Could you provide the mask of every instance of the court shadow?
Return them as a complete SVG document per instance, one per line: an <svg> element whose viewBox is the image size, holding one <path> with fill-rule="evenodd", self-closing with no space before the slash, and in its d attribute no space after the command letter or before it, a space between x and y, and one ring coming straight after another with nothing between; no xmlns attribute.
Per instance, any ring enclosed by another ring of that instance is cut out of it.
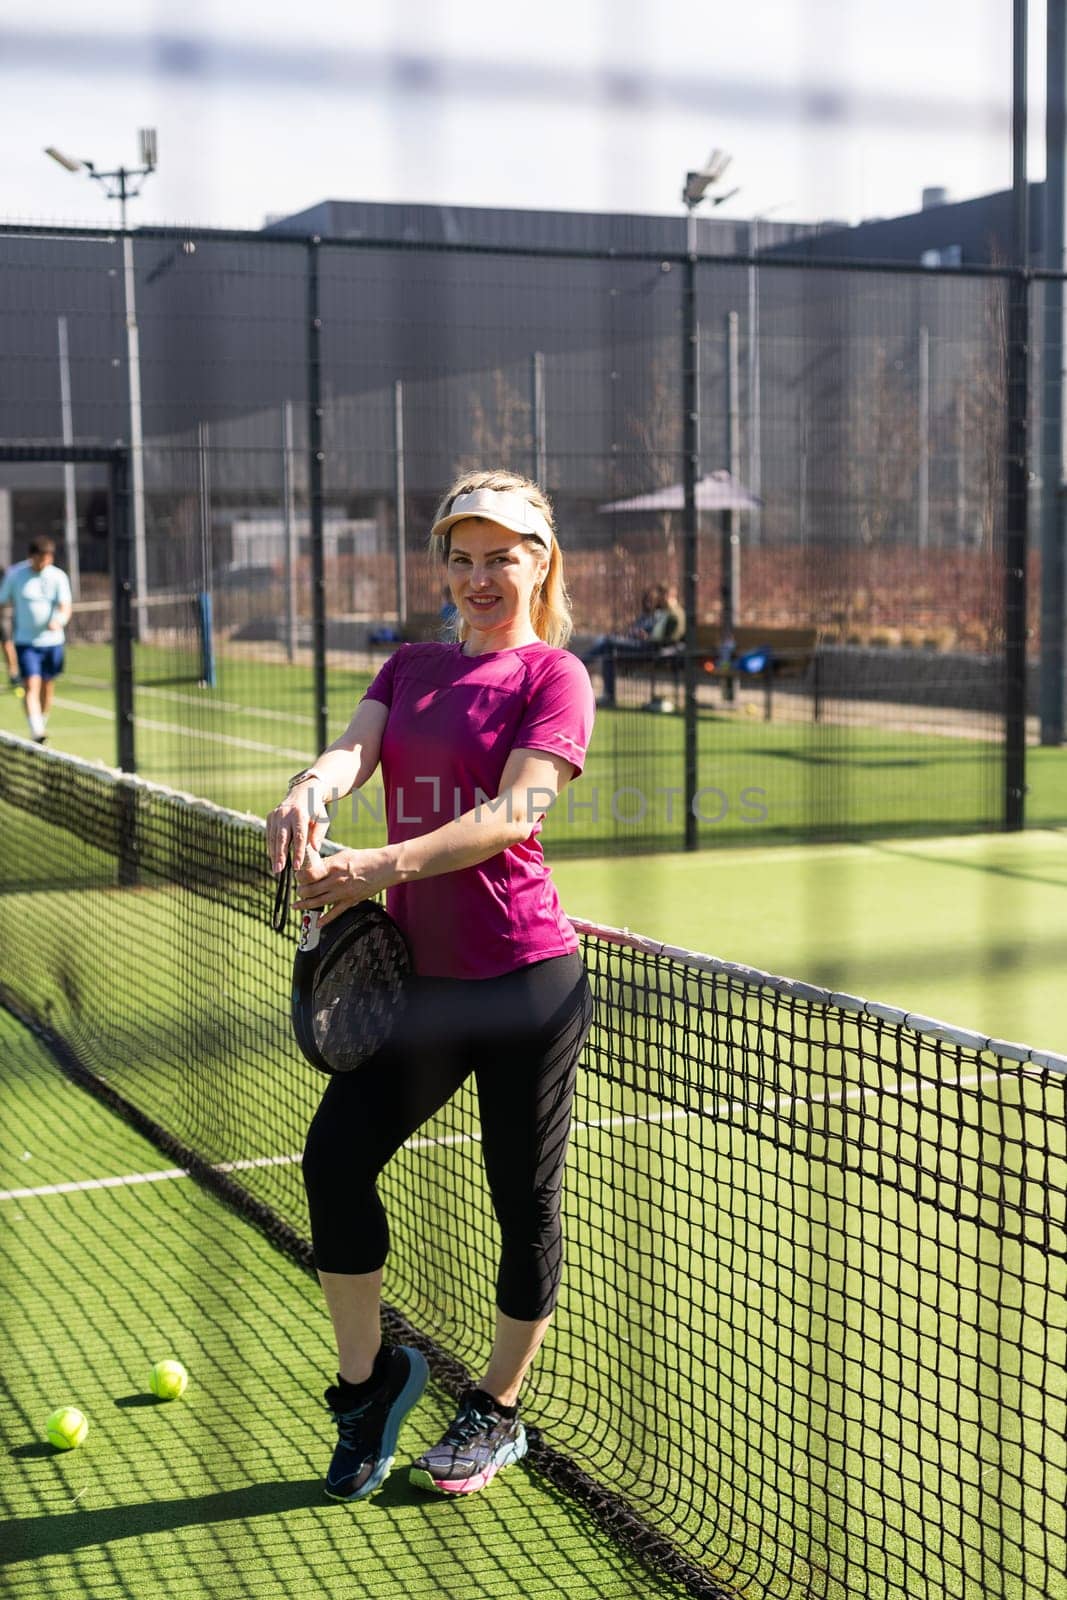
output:
<svg viewBox="0 0 1067 1600"><path fill-rule="evenodd" d="M8 1453L12 1459L23 1460L28 1460L54 1456L61 1454L52 1445L46 1442L34 1442L14 1447Z"/></svg>
<svg viewBox="0 0 1067 1600"><path fill-rule="evenodd" d="M789 762L814 767L837 767L851 769L877 770L888 769L911 769L944 764L944 757L888 757L866 756L851 750L838 753L764 748L746 750L748 756Z"/></svg>
<svg viewBox="0 0 1067 1600"><path fill-rule="evenodd" d="M165 1530L261 1517L272 1517L322 1502L322 1483L318 1477L253 1486L225 1492L68 1513L59 1518L51 1515L9 1519L6 1524L2 1563L69 1555L86 1548L105 1547L114 1540L147 1537ZM32 1447L22 1447L21 1453L29 1454Z"/></svg>
<svg viewBox="0 0 1067 1600"><path fill-rule="evenodd" d="M1029 882L1062 890L1067 887L1061 874L1051 876L1022 868L981 860L972 860L924 851L920 859L924 862L957 869L982 876ZM871 848L885 855L901 857L910 860L917 859L906 851L889 843L875 840L871 844Z"/></svg>
<svg viewBox="0 0 1067 1600"><path fill-rule="evenodd" d="M425 1509L450 1502L448 1496L430 1494L411 1485L408 1479L408 1463L394 1468L380 1490L370 1498L370 1503L373 1507L384 1510L413 1507Z"/></svg>
<svg viewBox="0 0 1067 1600"><path fill-rule="evenodd" d="M123 1409L132 1409L144 1407L156 1407L174 1403L150 1393L137 1392L116 1398L113 1403L117 1407Z"/></svg>

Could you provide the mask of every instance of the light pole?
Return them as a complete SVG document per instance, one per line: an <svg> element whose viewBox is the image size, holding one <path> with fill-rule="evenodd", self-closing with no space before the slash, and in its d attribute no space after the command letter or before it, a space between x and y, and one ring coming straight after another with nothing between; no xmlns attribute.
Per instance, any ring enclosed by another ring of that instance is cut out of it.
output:
<svg viewBox="0 0 1067 1600"><path fill-rule="evenodd" d="M145 180L157 167L157 138L155 129L140 129L141 167L127 169L123 167L107 172L99 171L91 161L70 157L54 147L47 147L45 153L69 172L86 171L91 178L104 184L108 198L119 200L124 264L124 297L127 343L130 426L130 444L134 533L134 585L138 637L143 638L147 631L147 562L144 487L142 409L139 350L139 333L136 316L136 290L132 239L127 229L127 201L138 196Z"/></svg>
<svg viewBox="0 0 1067 1600"><path fill-rule="evenodd" d="M722 179L733 158L719 148L712 150L703 168L687 172L682 194L683 201L687 209L687 253L692 257L696 252L695 208L707 198L709 190ZM739 192L736 187L730 191L712 196L712 206L721 205Z"/></svg>

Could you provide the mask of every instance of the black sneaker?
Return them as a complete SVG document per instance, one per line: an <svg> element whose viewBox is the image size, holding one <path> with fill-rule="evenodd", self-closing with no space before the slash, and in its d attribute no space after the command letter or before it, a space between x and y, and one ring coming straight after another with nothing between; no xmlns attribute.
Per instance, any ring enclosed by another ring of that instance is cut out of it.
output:
<svg viewBox="0 0 1067 1600"><path fill-rule="evenodd" d="M415 1349L399 1345L388 1350L385 1374L366 1399L351 1409L343 1410L343 1391L335 1385L325 1391L326 1401L337 1425L338 1439L325 1481L325 1494L334 1499L348 1501L364 1498L380 1487L392 1467L399 1427L422 1393L427 1380L427 1365L422 1355Z"/></svg>
<svg viewBox="0 0 1067 1600"><path fill-rule="evenodd" d="M482 1390L472 1389L463 1394L457 1415L441 1441L418 1459L410 1469L409 1480L413 1486L433 1491L458 1494L472 1493L485 1487L501 1468L521 1460L527 1454L528 1446L525 1430L517 1415L507 1418L498 1411L496 1401Z"/></svg>

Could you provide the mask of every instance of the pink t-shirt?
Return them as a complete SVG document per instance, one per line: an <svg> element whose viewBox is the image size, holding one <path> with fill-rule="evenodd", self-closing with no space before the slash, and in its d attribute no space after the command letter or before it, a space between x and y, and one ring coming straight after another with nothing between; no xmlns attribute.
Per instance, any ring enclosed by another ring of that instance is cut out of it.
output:
<svg viewBox="0 0 1067 1600"><path fill-rule="evenodd" d="M401 646L386 662L365 695L390 709L380 748L390 844L421 836L473 809L480 801L496 799L505 763L514 748L527 748L564 756L578 773L582 770L595 713L593 691L584 665L568 651L539 642L468 658L459 644L426 643ZM390 888L386 906L408 938L417 974L481 980L578 949L576 935L562 909L542 853L538 823L530 836L478 865Z"/></svg>

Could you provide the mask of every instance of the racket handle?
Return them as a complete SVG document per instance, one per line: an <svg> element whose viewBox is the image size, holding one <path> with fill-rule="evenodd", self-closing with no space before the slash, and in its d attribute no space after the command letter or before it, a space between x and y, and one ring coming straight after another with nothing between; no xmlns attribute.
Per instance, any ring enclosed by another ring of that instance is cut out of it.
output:
<svg viewBox="0 0 1067 1600"><path fill-rule="evenodd" d="M313 909L302 912L298 941L298 951L314 951L320 942L321 933L320 924L321 912ZM329 830L330 820L329 814L322 811L313 820L325 823L325 830Z"/></svg>

